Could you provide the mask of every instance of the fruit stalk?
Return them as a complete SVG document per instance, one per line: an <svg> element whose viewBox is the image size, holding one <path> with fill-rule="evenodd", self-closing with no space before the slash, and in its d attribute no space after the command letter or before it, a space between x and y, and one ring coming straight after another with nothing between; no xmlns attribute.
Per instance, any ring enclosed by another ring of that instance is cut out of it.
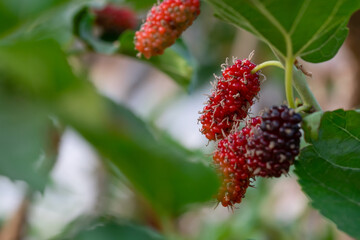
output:
<svg viewBox="0 0 360 240"><path fill-rule="evenodd" d="M303 73L295 68L294 71L294 79L293 83L295 88L299 94L304 103L304 105L312 106L315 110L316 111L320 111L322 110L318 102L309 88L305 77Z"/></svg>
<svg viewBox="0 0 360 240"><path fill-rule="evenodd" d="M290 108L295 108L295 103L294 103L292 83L293 69L293 65L295 58L291 56L289 58L288 56L285 62L285 83L286 97L288 104Z"/></svg>
<svg viewBox="0 0 360 240"><path fill-rule="evenodd" d="M273 66L274 66L284 69L284 67L282 63L278 61L272 60L271 61L267 61L260 64L255 67L251 72L253 74L258 71L266 67Z"/></svg>

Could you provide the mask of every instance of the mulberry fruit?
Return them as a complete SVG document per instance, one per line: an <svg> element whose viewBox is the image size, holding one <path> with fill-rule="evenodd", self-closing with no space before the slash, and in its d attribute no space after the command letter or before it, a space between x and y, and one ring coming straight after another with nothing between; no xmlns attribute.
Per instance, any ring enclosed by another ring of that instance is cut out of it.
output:
<svg viewBox="0 0 360 240"><path fill-rule="evenodd" d="M247 168L245 155L247 150L246 145L247 145L247 141L252 131L250 130L260 124L260 118L258 117L248 122L246 127L242 128L242 130L238 131L219 141L218 146L214 153L213 158L216 168L221 178L222 183L217 196L217 200L225 207L231 207L235 204L241 202L244 195L251 182L252 172Z"/></svg>
<svg viewBox="0 0 360 240"><path fill-rule="evenodd" d="M222 139L242 120L248 115L248 111L260 89L259 72L251 73L251 71L256 65L248 59L236 60L232 66L224 66L222 72L222 77L217 77L217 82L214 84L212 93L209 97L207 104L204 108L199 119L202 125L201 132L210 140Z"/></svg>
<svg viewBox="0 0 360 240"><path fill-rule="evenodd" d="M302 120L301 116L292 109L290 109L286 106L273 106L262 115L262 120L260 126L257 128L253 129L253 136L249 138L248 142L247 159L247 164L252 170L254 175L265 177L279 177L283 174L288 174L289 168L294 162L295 157L299 154L299 149L301 133L299 124Z"/></svg>
<svg viewBox="0 0 360 240"><path fill-rule="evenodd" d="M137 25L137 21L135 13L129 9L118 7L110 4L101 9L95 9L94 12L96 17L95 20L96 24L100 27L102 32L100 37L104 40L109 41L113 41L117 40L121 33L129 29L135 29Z"/></svg>
<svg viewBox="0 0 360 240"><path fill-rule="evenodd" d="M158 5L155 5L150 11L145 22L142 26L140 30L135 33L135 48L147 58L152 56L161 55L165 49L175 43L176 39L190 26L200 13L200 0L165 0Z"/></svg>

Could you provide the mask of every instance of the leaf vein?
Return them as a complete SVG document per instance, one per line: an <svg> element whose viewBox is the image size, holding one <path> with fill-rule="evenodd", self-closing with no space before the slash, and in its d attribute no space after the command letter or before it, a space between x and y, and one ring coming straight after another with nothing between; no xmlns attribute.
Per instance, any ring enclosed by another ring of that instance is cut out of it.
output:
<svg viewBox="0 0 360 240"><path fill-rule="evenodd" d="M334 33L335 34L333 34L325 41L318 47L309 51L302 53L301 56L304 56L312 53L317 51L326 45L338 32L340 30L344 27L343 26L341 23L339 26ZM319 36L322 37L322 36L323 35Z"/></svg>
<svg viewBox="0 0 360 240"><path fill-rule="evenodd" d="M289 32L289 35L292 35L296 28L303 16L306 11L307 7L308 8L310 1L311 0L305 0L303 5L301 7L299 11L291 28Z"/></svg>
<svg viewBox="0 0 360 240"><path fill-rule="evenodd" d="M265 17L283 34L284 38L287 38L288 36L288 34L285 29L280 23L268 10L260 1L256 0L252 0L257 7L263 15Z"/></svg>
<svg viewBox="0 0 360 240"><path fill-rule="evenodd" d="M324 160L330 164L337 168L340 168L344 170L349 170L353 171L360 172L360 169L358 168L348 167L342 166L330 161L326 158L321 155L319 151L318 151L314 145L313 144L313 148L314 150L320 158Z"/></svg>
<svg viewBox="0 0 360 240"><path fill-rule="evenodd" d="M289 59L292 55L292 43L291 36L287 33L285 29L280 23L268 10L260 1L256 0L252 0L257 6L261 13L278 29L283 36L286 44L286 53L287 57L285 58Z"/></svg>
<svg viewBox="0 0 360 240"><path fill-rule="evenodd" d="M304 171L310 178L316 182L321 186L327 190L334 193L344 199L355 204L355 205L360 206L360 202L357 201L347 196L333 188L327 185L323 182L315 177L308 171L303 167Z"/></svg>
<svg viewBox="0 0 360 240"><path fill-rule="evenodd" d="M346 133L351 137L360 143L360 139L351 133L350 131L343 127L337 124L331 119L328 120L333 124L333 125ZM347 121L345 121L345 123L346 125L347 123ZM344 126L346 127L347 125Z"/></svg>
<svg viewBox="0 0 360 240"><path fill-rule="evenodd" d="M337 2L332 12L328 18L327 19L320 27L308 42L305 44L303 46L296 54L295 52L295 56L299 55L299 54L309 46L321 36L321 33L326 26L331 22L334 16L339 9L343 1L337 1ZM320 33L320 36L319 35Z"/></svg>
<svg viewBox="0 0 360 240"><path fill-rule="evenodd" d="M278 48L268 41L266 37L264 36L258 31L256 29L246 17L233 9L231 6L223 2L224 3L220 5L215 1L208 0L211 2L215 5L217 5L220 9L222 8L232 14L228 14L231 15L237 15L244 19L247 23L249 28L256 34L266 43L273 48L277 50L277 54L278 52L282 57L286 58L284 56ZM235 20L234 22L236 22Z"/></svg>

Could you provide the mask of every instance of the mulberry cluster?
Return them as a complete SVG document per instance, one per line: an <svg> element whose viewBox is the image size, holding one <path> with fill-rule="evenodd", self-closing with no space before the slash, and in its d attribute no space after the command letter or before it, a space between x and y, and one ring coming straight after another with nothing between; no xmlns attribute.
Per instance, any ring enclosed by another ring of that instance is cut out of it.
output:
<svg viewBox="0 0 360 240"><path fill-rule="evenodd" d="M219 141L218 146L214 153L213 158L216 168L221 178L222 183L217 196L217 200L225 207L232 207L235 203L240 203L245 194L246 190L255 176L266 177L279 177L283 174L287 174L296 157L299 153L300 138L301 136L299 123L302 121L301 116L294 111L286 106L274 106L263 113L262 117L256 117L248 121L246 126L239 131L236 131L230 134L225 138Z"/></svg>
<svg viewBox="0 0 360 240"><path fill-rule="evenodd" d="M245 194L245 193L251 182L252 174L247 165L245 156L247 151L247 140L252 133L251 129L258 126L261 121L259 117L257 117L248 122L246 127L242 128L242 130L231 134L226 138L219 141L218 146L214 153L213 157L214 163L222 181L222 184L216 199L225 207L232 207L235 203L240 203Z"/></svg>
<svg viewBox="0 0 360 240"><path fill-rule="evenodd" d="M201 132L210 140L215 140L224 138L234 127L238 126L239 121L243 120L248 115L248 111L260 89L259 72L251 73L251 70L257 66L248 59L236 60L233 65L224 67L222 71L222 77L218 77L211 95L206 105L201 113L202 114L199 120L202 125Z"/></svg>
<svg viewBox="0 0 360 240"><path fill-rule="evenodd" d="M261 116L250 119L244 128L238 130L240 121L248 116L248 111L260 89L259 72L251 73L256 66L249 59L235 60L233 65L225 64L222 70L222 76L217 78L213 90L203 110L199 119L202 125L201 132L210 140L220 140L214 153L213 160L221 179L221 186L217 195L217 200L225 207L233 207L235 203L240 203L252 181L256 176L263 177L279 177L283 174L287 174L290 168L299 152L301 134L299 125L302 119L300 115L286 106L274 106L264 112Z"/></svg>
<svg viewBox="0 0 360 240"><path fill-rule="evenodd" d="M255 176L270 177L279 177L283 174L287 174L290 166L294 163L295 157L299 154L299 150L301 133L299 124L302 120L301 116L292 109L290 109L286 106L274 106L262 114L262 121L259 127L253 130L253 136L248 140L247 163Z"/></svg>
<svg viewBox="0 0 360 240"><path fill-rule="evenodd" d="M118 39L119 35L124 31L128 29L136 29L137 23L136 14L131 10L126 8L118 7L114 5L109 4L102 9L95 9L94 12L96 17L95 21L97 25L101 27L102 32L101 37L104 40L110 41L114 41Z"/></svg>
<svg viewBox="0 0 360 240"><path fill-rule="evenodd" d="M161 55L167 47L171 46L182 33L184 31L190 26L200 13L200 0L165 0L158 5L155 5L150 11L145 22L142 26L140 30L135 33L135 48L147 58L152 56Z"/></svg>

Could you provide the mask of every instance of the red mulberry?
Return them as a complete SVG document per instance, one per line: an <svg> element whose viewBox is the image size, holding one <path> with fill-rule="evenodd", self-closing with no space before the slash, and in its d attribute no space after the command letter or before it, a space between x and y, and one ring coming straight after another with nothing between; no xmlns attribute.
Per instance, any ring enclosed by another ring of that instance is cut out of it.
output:
<svg viewBox="0 0 360 240"><path fill-rule="evenodd" d="M260 89L259 72L251 73L251 71L256 65L251 62L247 59L235 61L233 65L225 67L222 72L222 77L218 77L211 95L206 105L201 113L202 114L199 120L201 122L202 126L201 132L210 140L221 139L227 135L237 123L245 118L248 114L249 109L253 103L253 99L258 93Z"/></svg>
<svg viewBox="0 0 360 240"><path fill-rule="evenodd" d="M190 26L200 13L200 0L165 0L158 5L155 5L150 11L145 22L142 26L140 30L135 33L135 48L147 58L152 56L161 55L166 48L172 45L181 34Z"/></svg>
<svg viewBox="0 0 360 240"><path fill-rule="evenodd" d="M240 203L245 194L246 191L250 184L251 180L252 174L247 165L245 156L247 149L246 147L247 141L251 133L251 128L258 126L260 123L260 118L253 118L248 124L248 125L241 130L229 135L228 137L223 139L218 143L218 147L214 153L213 160L222 181L222 183L217 196L217 200L225 207L232 207L235 203Z"/></svg>
<svg viewBox="0 0 360 240"><path fill-rule="evenodd" d="M102 31L101 38L108 41L113 41L117 40L120 34L124 31L128 29L135 29L137 25L137 21L135 13L129 9L119 7L109 4L102 9L98 9L94 10L96 17L96 24L100 27Z"/></svg>

